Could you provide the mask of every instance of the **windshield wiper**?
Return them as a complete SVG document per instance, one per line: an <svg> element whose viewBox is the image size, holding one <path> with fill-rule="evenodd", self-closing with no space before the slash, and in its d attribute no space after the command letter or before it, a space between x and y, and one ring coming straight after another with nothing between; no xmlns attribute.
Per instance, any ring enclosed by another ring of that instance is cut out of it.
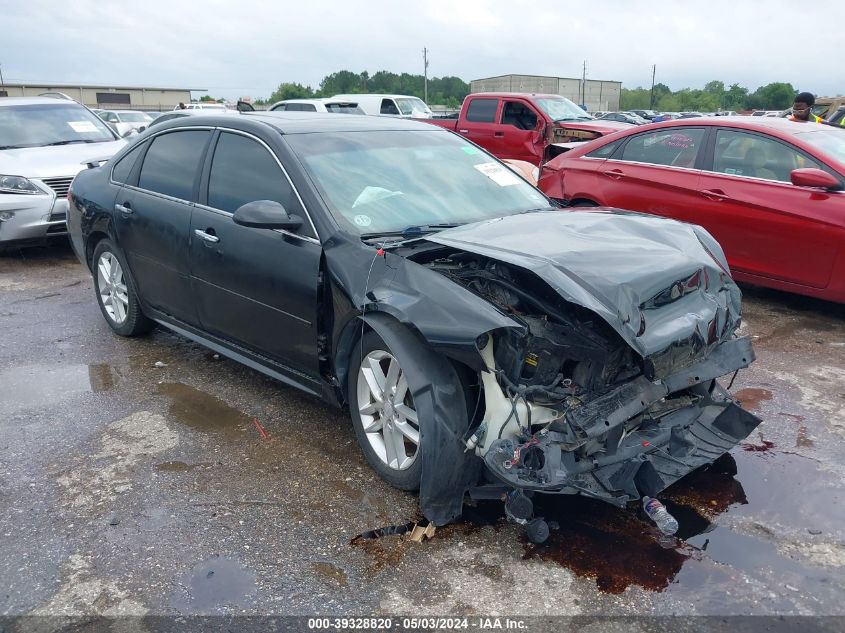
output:
<svg viewBox="0 0 845 633"><path fill-rule="evenodd" d="M0 150L22 149L23 148L34 147L30 145L3 145L5 146L0 146Z"/></svg>
<svg viewBox="0 0 845 633"><path fill-rule="evenodd" d="M402 240L417 238L423 235L437 232L449 228L453 228L461 225L463 223L444 223L442 224L431 224L410 226L398 231L388 231L376 233L365 233L361 235L361 239L366 241L395 238Z"/></svg>
<svg viewBox="0 0 845 633"><path fill-rule="evenodd" d="M45 144L40 147L67 145L79 143L92 143L99 142L94 140L88 139L74 139L72 140L63 140Z"/></svg>

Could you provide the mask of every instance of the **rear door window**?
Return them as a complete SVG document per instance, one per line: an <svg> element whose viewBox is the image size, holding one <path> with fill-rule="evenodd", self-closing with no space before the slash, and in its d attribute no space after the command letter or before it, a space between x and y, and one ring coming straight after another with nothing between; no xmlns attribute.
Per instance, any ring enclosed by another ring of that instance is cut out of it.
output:
<svg viewBox="0 0 845 633"><path fill-rule="evenodd" d="M630 138L623 151L620 160L669 166L693 168L705 135L705 130L701 128L672 128L641 134Z"/></svg>
<svg viewBox="0 0 845 633"><path fill-rule="evenodd" d="M496 114L498 107L498 99L493 99L480 98L471 100L468 106L466 116L467 121L476 122L486 122L493 123L496 119Z"/></svg>
<svg viewBox="0 0 845 633"><path fill-rule="evenodd" d="M188 201L192 200L194 183L204 148L211 132L202 130L187 130L162 134L154 139L146 155L141 169L138 186L143 189Z"/></svg>

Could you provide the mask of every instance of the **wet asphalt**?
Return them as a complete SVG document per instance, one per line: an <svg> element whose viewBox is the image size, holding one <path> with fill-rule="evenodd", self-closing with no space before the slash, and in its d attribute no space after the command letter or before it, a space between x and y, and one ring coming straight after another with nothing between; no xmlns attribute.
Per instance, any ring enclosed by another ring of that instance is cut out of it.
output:
<svg viewBox="0 0 845 633"><path fill-rule="evenodd" d="M499 503L466 506L465 521L438 530L431 541L416 544L398 536L356 540L366 530L419 520L416 497L389 488L365 465L346 414L162 329L136 340L113 336L96 306L91 278L64 243L0 255L0 615L334 614L534 615L765 614L843 615L845 604L845 306L745 287L743 332L754 336L758 361L738 375L731 391L764 422L731 456L671 487L662 497L682 524L677 539L662 538L632 514L578 497L543 502L542 511L556 528L545 545L529 545L518 527L504 521Z"/></svg>

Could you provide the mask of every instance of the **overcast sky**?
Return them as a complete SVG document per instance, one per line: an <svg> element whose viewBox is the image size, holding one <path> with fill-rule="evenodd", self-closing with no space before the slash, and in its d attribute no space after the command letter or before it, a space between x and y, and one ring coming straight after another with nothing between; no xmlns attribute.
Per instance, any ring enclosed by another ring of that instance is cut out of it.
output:
<svg viewBox="0 0 845 633"><path fill-rule="evenodd" d="M766 0L630 1L626 0L538 1L424 0L328 0L267 3L253 0L97 0L0 0L0 69L6 81L63 82L161 87L204 88L215 97L267 97L280 82L294 81L317 88L322 76L338 70L422 73L422 48L430 49L430 76L454 75L466 80L512 73L578 77L586 59L588 78L622 81L625 87L650 86L652 64L657 64L657 80L675 90L685 87L700 88L712 78L754 88L778 80L823 96L845 93L845 71L841 57L845 2L829 0L809 2Z"/></svg>

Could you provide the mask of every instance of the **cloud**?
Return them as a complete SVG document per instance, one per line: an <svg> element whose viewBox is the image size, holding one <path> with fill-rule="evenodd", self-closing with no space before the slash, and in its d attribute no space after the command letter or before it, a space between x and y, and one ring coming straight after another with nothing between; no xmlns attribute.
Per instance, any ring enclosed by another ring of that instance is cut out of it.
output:
<svg viewBox="0 0 845 633"><path fill-rule="evenodd" d="M650 85L652 64L657 64L657 80L675 89L701 86L712 78L752 88L775 81L784 81L819 94L834 94L843 90L834 47L840 38L837 26L845 22L845 4L817 1L811 14L793 2L741 3L717 0L706 3L683 1L664 6L652 2L616 0L548 3L510 0L466 0L451 3L418 0L412 3L331 1L268 4L215 0L199 3L162 0L101 2L78 0L60 5L48 0L0 0L0 15L5 16L0 61L6 81L19 80L207 88L213 96L268 96L280 82L293 81L316 87L323 76L340 69L422 73L422 47L430 48L430 75L457 75L465 80L509 73L579 76L585 60L589 78L619 80L627 87Z"/></svg>

